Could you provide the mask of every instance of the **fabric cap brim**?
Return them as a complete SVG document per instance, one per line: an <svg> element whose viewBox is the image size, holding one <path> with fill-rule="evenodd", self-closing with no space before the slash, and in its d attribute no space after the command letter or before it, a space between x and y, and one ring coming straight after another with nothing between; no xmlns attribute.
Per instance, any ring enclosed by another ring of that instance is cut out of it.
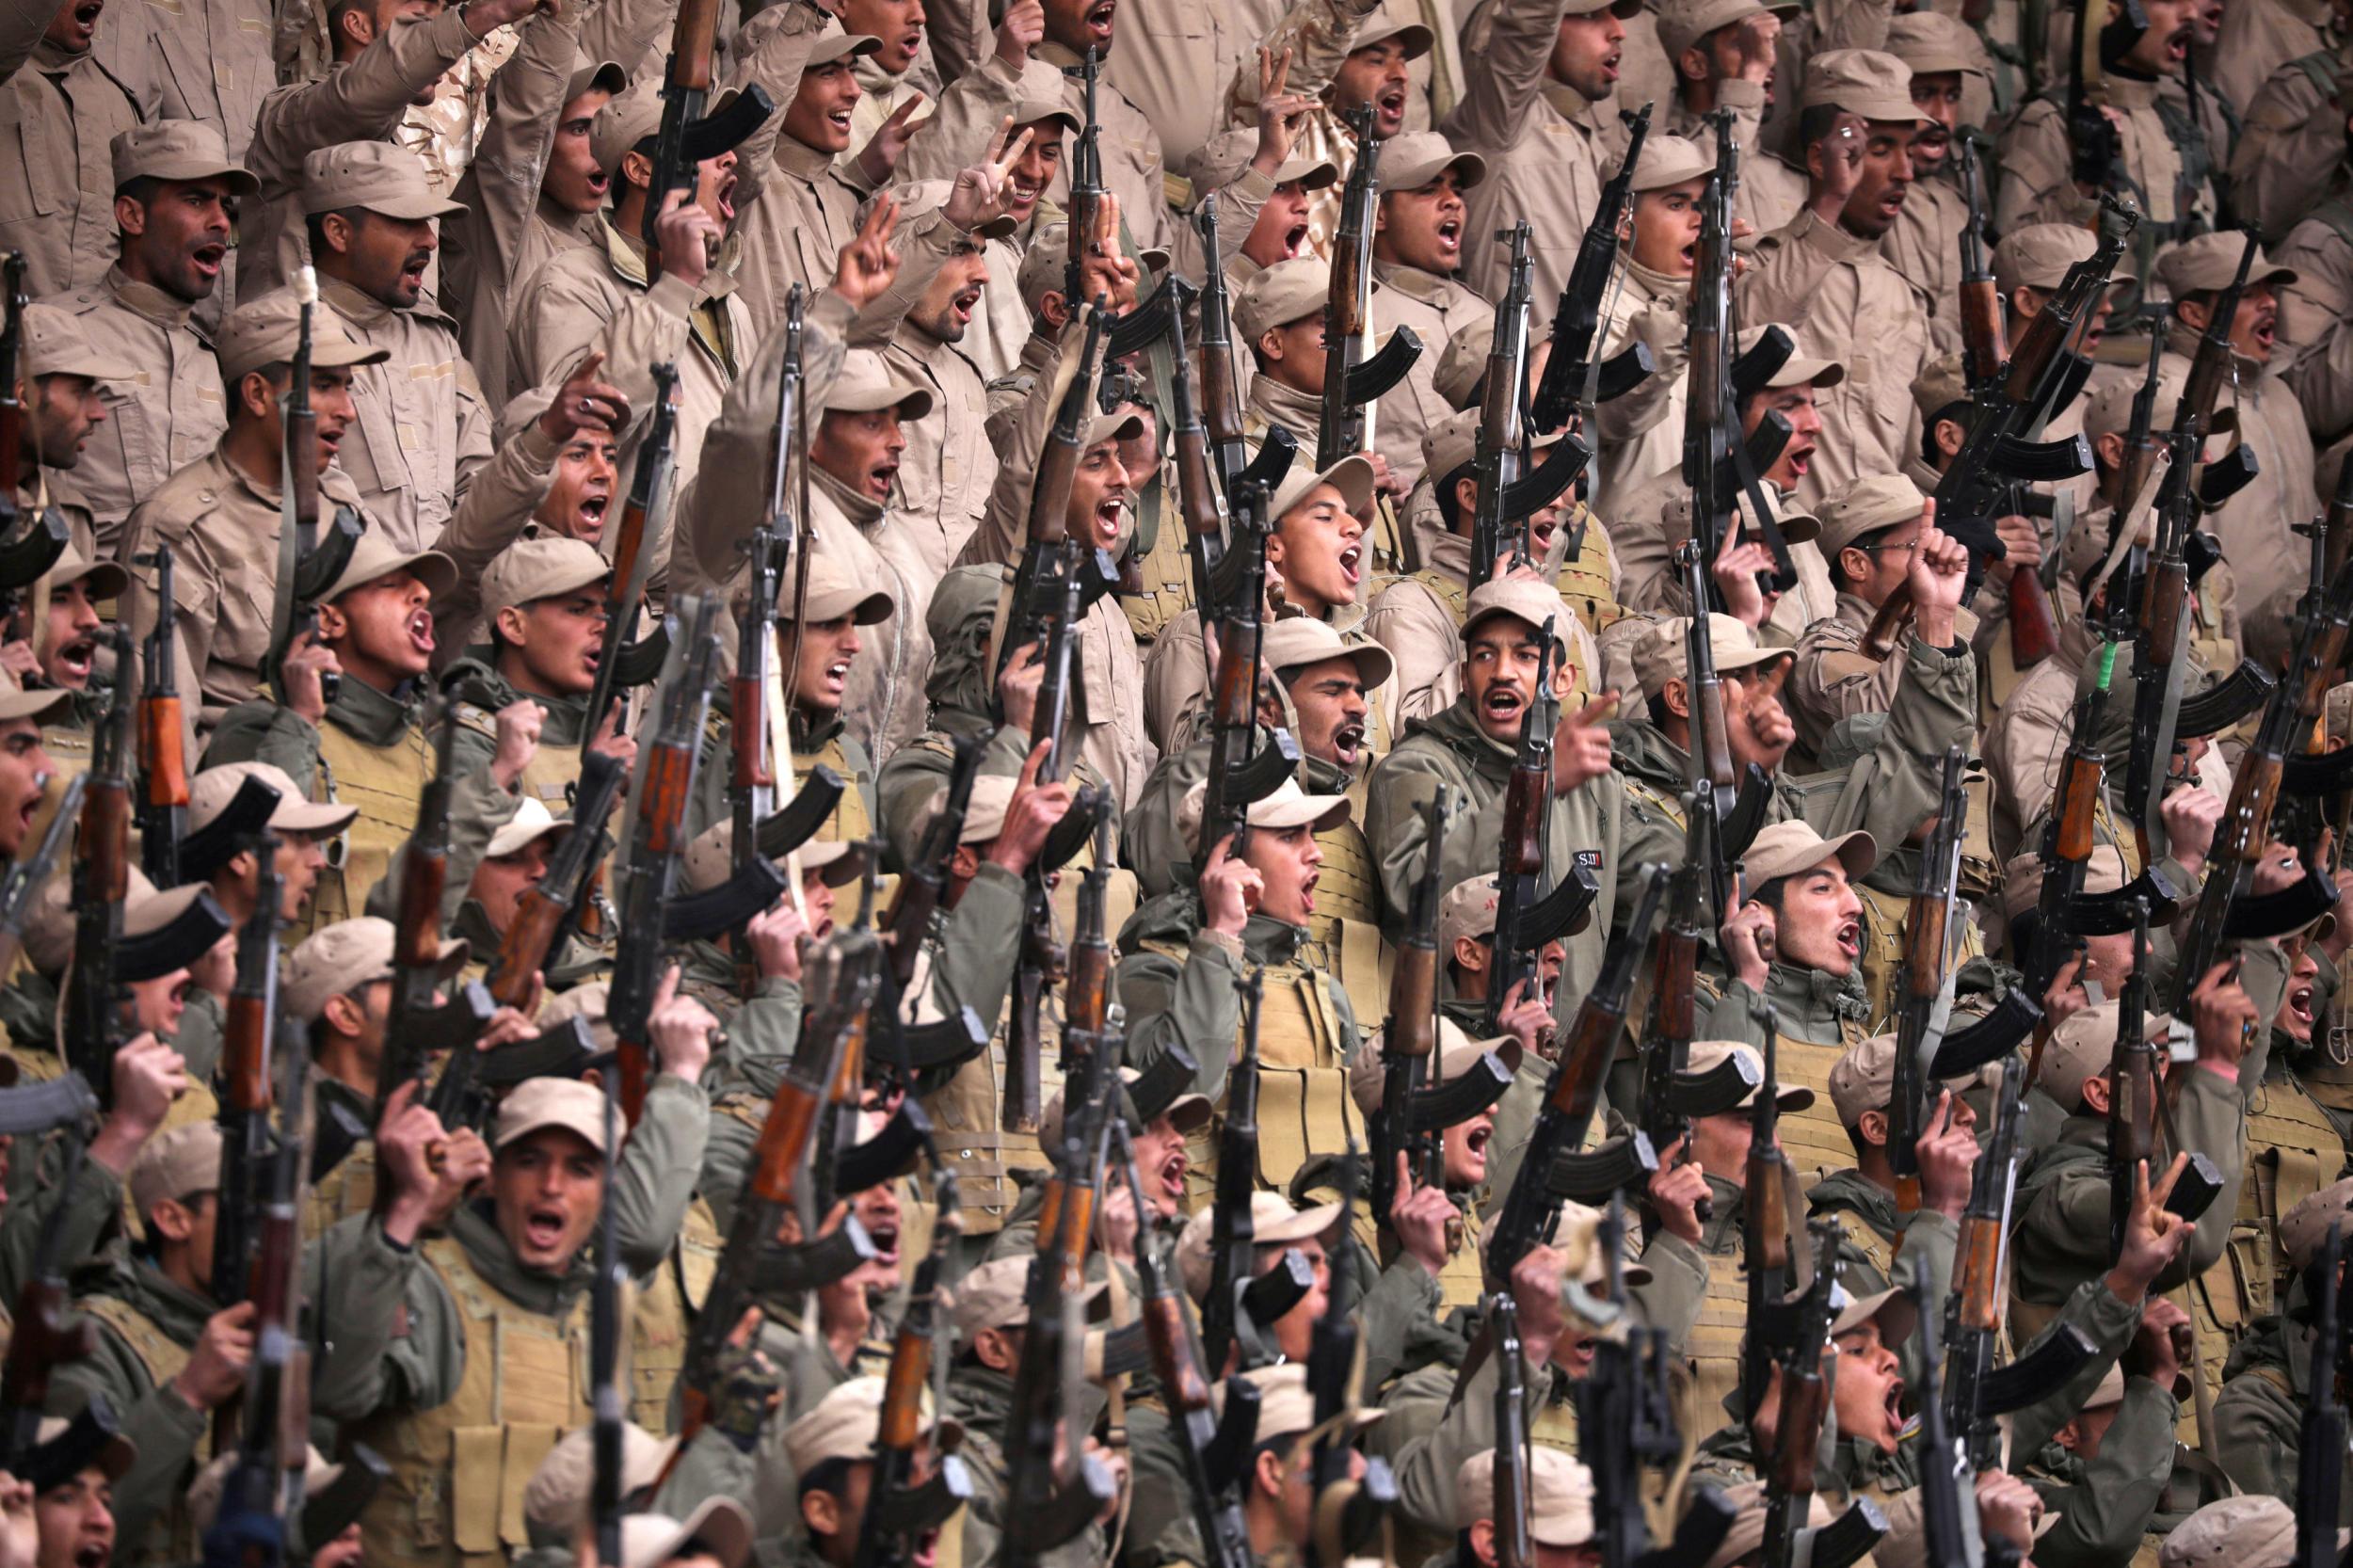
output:
<svg viewBox="0 0 2353 1568"><path fill-rule="evenodd" d="M573 72L568 83L565 99L567 104L594 88L616 95L627 88L627 72L618 62L608 60L584 66Z"/></svg>
<svg viewBox="0 0 2353 1568"><path fill-rule="evenodd" d="M22 719L40 720L52 715L70 702L72 693L60 690L0 690L0 721Z"/></svg>
<svg viewBox="0 0 2353 1568"><path fill-rule="evenodd" d="M261 188L259 179L245 168L208 159L166 160L152 161L140 168L137 177L174 183L189 183L209 179L221 179L228 182L232 192L243 197L258 196Z"/></svg>
<svg viewBox="0 0 2353 1568"><path fill-rule="evenodd" d="M1277 830L1309 826L1320 832L1347 822L1353 808L1346 795L1303 795L1293 800L1252 808L1250 817L1251 827Z"/></svg>
<svg viewBox="0 0 2353 1568"><path fill-rule="evenodd" d="M101 560L90 565L76 576L53 580L55 585L61 586L73 582L81 582L87 594L94 600L102 600L119 596L127 589L129 580L127 571L116 561Z"/></svg>
<svg viewBox="0 0 2353 1568"><path fill-rule="evenodd" d="M834 62L848 56L872 55L879 51L882 40L876 35L837 33L820 37L808 55L804 71Z"/></svg>

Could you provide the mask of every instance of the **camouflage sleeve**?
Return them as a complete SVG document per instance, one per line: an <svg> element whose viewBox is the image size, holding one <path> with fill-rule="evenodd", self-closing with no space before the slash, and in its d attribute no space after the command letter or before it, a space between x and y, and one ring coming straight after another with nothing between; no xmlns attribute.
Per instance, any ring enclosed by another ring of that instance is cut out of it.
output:
<svg viewBox="0 0 2353 1568"><path fill-rule="evenodd" d="M2094 1345L2096 1353L2073 1377L2041 1400L2016 1412L2010 1418L2011 1453L2031 1456L2080 1410L2130 1342L2142 1318L2142 1304L2124 1303L2108 1288L2103 1276L2085 1281L2073 1291L2054 1323L2064 1322L2081 1331Z"/></svg>
<svg viewBox="0 0 2353 1568"><path fill-rule="evenodd" d="M772 1096L797 1046L806 1001L800 983L780 977L765 977L755 994L727 1022L726 1065L730 1084L764 1099ZM712 1123L714 1135L719 1123Z"/></svg>
<svg viewBox="0 0 2353 1568"><path fill-rule="evenodd" d="M13 1190L0 1214L0 1299L14 1304L36 1267L40 1236L53 1210L62 1203L69 1210L58 1219L54 1254L61 1272L97 1256L108 1228L124 1211L124 1177L96 1160L83 1158L72 1187L60 1184L63 1133L45 1140L37 1157L12 1160L9 1174Z"/></svg>

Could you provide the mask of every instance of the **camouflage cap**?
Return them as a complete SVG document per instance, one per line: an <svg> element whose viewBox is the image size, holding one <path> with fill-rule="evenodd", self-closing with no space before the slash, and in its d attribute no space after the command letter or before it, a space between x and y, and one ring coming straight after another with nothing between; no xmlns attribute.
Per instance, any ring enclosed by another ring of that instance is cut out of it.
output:
<svg viewBox="0 0 2353 1568"><path fill-rule="evenodd" d="M629 1513L621 1520L621 1568L660 1568L679 1558L690 1545L699 1544L725 1568L744 1568L751 1557L754 1542L753 1525L744 1506L728 1496L709 1496L681 1521L652 1512Z"/></svg>
<svg viewBox="0 0 2353 1568"><path fill-rule="evenodd" d="M323 927L296 946L284 962L280 990L280 1000L289 1016L306 1024L318 1020L328 999L392 976L396 934L392 920L375 917L361 917ZM450 938L440 944L440 968L444 980L461 969L470 953L469 944L462 938Z"/></svg>
<svg viewBox="0 0 2353 1568"><path fill-rule="evenodd" d="M1450 952L1456 940L1492 935L1495 927L1499 898L1497 872L1489 872L1453 885L1442 897L1439 907L1437 937L1441 960Z"/></svg>
<svg viewBox="0 0 2353 1568"><path fill-rule="evenodd" d="M1912 395L1924 425L1956 403L1967 403L1970 398L1962 357L1958 351L1938 356L1929 361L1912 382Z"/></svg>
<svg viewBox="0 0 2353 1568"><path fill-rule="evenodd" d="M493 558L480 579L483 618L491 621L504 608L527 605L602 583L612 575L613 566L594 546L578 539L551 535L518 540Z"/></svg>
<svg viewBox="0 0 2353 1568"><path fill-rule="evenodd" d="M2280 1498L2265 1494L2226 1497L2200 1508L2167 1535L2158 1554L2159 1568L2287 1568L2295 1560L2297 1523L2295 1512Z"/></svg>
<svg viewBox="0 0 2353 1568"><path fill-rule="evenodd" d="M138 1153L127 1180L136 1211L144 1223L162 1200L179 1201L218 1189L224 1138L216 1121L201 1121L172 1128L154 1136Z"/></svg>
<svg viewBox="0 0 2353 1568"><path fill-rule="evenodd" d="M1296 1208L1281 1194L1261 1190L1253 1193L1251 1218L1255 1241L1263 1248L1319 1239L1328 1233L1341 1215L1341 1205L1336 1202ZM1211 1208L1206 1205L1189 1216L1175 1249L1180 1276L1189 1294L1197 1302L1206 1299L1212 1273L1209 1244L1214 1217Z"/></svg>
<svg viewBox="0 0 2353 1568"><path fill-rule="evenodd" d="M1836 49L1817 54L1807 62L1801 100L1802 107L1834 106L1875 122L1918 122L1925 120L1911 99L1911 69L1891 53L1864 49Z"/></svg>
<svg viewBox="0 0 2353 1568"><path fill-rule="evenodd" d="M1383 143L1380 168L1383 192L1416 191L1433 184L1448 168L1455 169L1459 189L1466 190L1480 184L1486 173L1486 160L1477 152L1458 152L1445 136L1433 132L1403 133ZM1315 160L1329 167L1328 160Z"/></svg>
<svg viewBox="0 0 2353 1568"><path fill-rule="evenodd" d="M2237 230L2197 236L2178 243L2160 254L2155 264L2154 280L2176 302L2193 293L2224 291L2232 284L2246 244L2246 235ZM2263 283L2285 284L2297 281L2298 275L2294 269L2273 264L2258 245L2248 274L2248 286Z"/></svg>
<svg viewBox="0 0 2353 1568"><path fill-rule="evenodd" d="M292 288L283 288L235 307L224 323L215 346L224 382L232 389L242 376L274 364L292 364L300 338L300 307ZM352 367L377 363L389 359L389 349L360 344L353 338L334 311L321 309L312 311L311 361L314 369Z"/></svg>
<svg viewBox="0 0 2353 1568"><path fill-rule="evenodd" d="M1654 8L1659 44L1670 65L1675 64L1684 52L1721 28L1764 14L1793 15L1801 8L1793 0L1783 0L1769 7L1755 0L1659 0Z"/></svg>
<svg viewBox="0 0 2353 1568"><path fill-rule="evenodd" d="M1289 615L1268 623L1261 636L1261 656L1264 667L1278 674L1345 657L1355 663L1360 680L1368 695L1386 682L1394 669L1394 658L1381 644L1362 635L1342 633L1320 617Z"/></svg>
<svg viewBox="0 0 2353 1568"><path fill-rule="evenodd" d="M1522 1045L1515 1035L1478 1040L1449 1018L1438 1016L1438 1048L1425 1074L1428 1082L1440 1083L1461 1078L1477 1067L1484 1056L1494 1053L1510 1072L1516 1073L1524 1055ZM1359 1110L1370 1117L1383 1102L1386 1066L1382 1049L1369 1048L1353 1054L1348 1062L1348 1085Z"/></svg>
<svg viewBox="0 0 2353 1568"><path fill-rule="evenodd" d="M36 377L56 375L80 376L98 381L134 380L144 374L136 364L104 353L91 343L79 317L61 307L32 302L25 307L23 319L23 342L26 372Z"/></svg>
<svg viewBox="0 0 2353 1568"><path fill-rule="evenodd" d="M1872 836L1859 828L1825 840L1811 824L1798 818L1770 824L1758 832L1744 858L1744 886L1753 892L1767 882L1812 869L1836 857L1851 879L1866 874L1878 857Z"/></svg>
<svg viewBox="0 0 2353 1568"><path fill-rule="evenodd" d="M348 592L404 571L414 577L437 600L450 594L457 584L457 569L453 558L437 551L402 552L381 530L370 529L361 534L344 570L320 597L328 604Z"/></svg>
<svg viewBox="0 0 2353 1568"><path fill-rule="evenodd" d="M567 1537L590 1519L595 1465L593 1427L584 1426L563 1436L537 1465L524 1490L523 1508L528 1524ZM630 1420L622 1426L621 1487L624 1496L656 1484L681 1442L678 1436L659 1437Z"/></svg>
<svg viewBox="0 0 2353 1568"><path fill-rule="evenodd" d="M2279 1232L2281 1250L2291 1268L2299 1272L2309 1267L2324 1246L2330 1224L2336 1224L2343 1237L2353 1238L2353 1177L2346 1177L2304 1197L2280 1218Z"/></svg>
<svg viewBox="0 0 2353 1568"><path fill-rule="evenodd" d="M271 763L253 761L225 764L202 769L190 781L188 829L200 830L218 819L249 776L278 792L278 802L266 824L273 830L318 836L336 834L350 826L358 815L358 807L312 802L289 776Z"/></svg>
<svg viewBox="0 0 2353 1568"><path fill-rule="evenodd" d="M239 196L250 197L260 193L259 179L229 156L221 129L207 122L190 120L164 120L140 125L116 135L109 144L114 186L118 191L136 179L147 178L174 183L221 178Z"/></svg>
<svg viewBox="0 0 2353 1568"><path fill-rule="evenodd" d="M339 143L309 152L302 162L301 205L306 216L357 207L402 221L428 220L466 211L465 205L435 193L425 165L413 151L392 142L365 140Z"/></svg>
<svg viewBox="0 0 2353 1568"><path fill-rule="evenodd" d="M1929 8L1895 15L1890 21L1885 40L1886 52L1904 63L1914 75L1956 72L1984 76L1983 46L1974 30L1958 19Z"/></svg>
<svg viewBox="0 0 2353 1568"><path fill-rule="evenodd" d="M1233 324L1242 344L1255 344L1267 331L1294 323L1323 310L1329 294L1330 264L1316 257L1293 257L1266 267L1245 284L1232 304Z"/></svg>
<svg viewBox="0 0 2353 1568"><path fill-rule="evenodd" d="M1821 530L1816 542L1826 559L1835 560L1838 552L1872 533L1920 520L1926 498L1910 477L1899 473L1861 475L1817 509Z"/></svg>
<svg viewBox="0 0 2353 1568"><path fill-rule="evenodd" d="M1567 1549L1587 1545L1595 1539L1594 1489L1589 1468L1559 1448L1535 1444L1528 1451L1526 1482L1529 1538L1540 1546ZM1462 1530L1494 1515L1496 1449L1491 1448L1470 1455L1458 1468L1456 1479L1456 1525Z"/></svg>
<svg viewBox="0 0 2353 1568"><path fill-rule="evenodd" d="M1668 682L1688 679L1689 652L1687 644L1692 627L1689 616L1677 616L1660 622L1635 640L1631 654L1637 679L1645 696L1661 696ZM1750 628L1733 616L1711 612L1707 618L1710 655L1720 676L1794 657L1792 648L1759 647Z"/></svg>
<svg viewBox="0 0 2353 1568"><path fill-rule="evenodd" d="M796 1474L804 1478L829 1460L857 1461L872 1458L887 1384L880 1376L856 1377L835 1386L812 1408L784 1430L783 1442L787 1458ZM943 1415L938 1419L936 1439L946 1448L960 1443L964 1429L955 1416ZM926 1395L920 1407L928 1414L930 1402Z"/></svg>

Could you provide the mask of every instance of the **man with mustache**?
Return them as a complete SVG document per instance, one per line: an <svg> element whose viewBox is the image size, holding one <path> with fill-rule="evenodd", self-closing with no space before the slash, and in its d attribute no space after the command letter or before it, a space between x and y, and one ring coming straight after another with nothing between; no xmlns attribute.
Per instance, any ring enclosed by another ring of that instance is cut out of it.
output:
<svg viewBox="0 0 2353 1568"><path fill-rule="evenodd" d="M1892 55L1869 50L1831 50L1808 61L1799 127L1809 171L1807 207L1796 219L1758 241L1754 265L1740 281L1743 318L1793 323L1814 341L1848 344L1846 374L1821 406L1823 428L1811 463L1795 488L1799 503L1811 505L1866 472L1894 472L1904 460L1903 437L1911 413L1908 388L1933 353L1928 300L1881 257L1879 247L1897 220L1917 173L1909 151L1920 129L1932 123L1912 102L1909 68Z"/></svg>
<svg viewBox="0 0 2353 1568"><path fill-rule="evenodd" d="M110 72L91 52L104 0L65 0L56 9L27 69L0 85L0 114L24 150L20 174L0 196L0 248L21 251L26 260L26 291L35 297L65 292L95 281L107 271L115 232L111 143L118 135L136 129L144 119L133 88Z"/></svg>
<svg viewBox="0 0 2353 1568"><path fill-rule="evenodd" d="M44 578L49 597L48 610L32 641L0 645L0 657L28 688L56 690L68 697L60 712L48 721L45 742L63 780L87 770L90 753L90 731L110 704L113 678L102 678L94 666L97 639L105 627L95 605L118 596L128 583L128 575L113 560L93 564L71 544Z"/></svg>
<svg viewBox="0 0 2353 1568"><path fill-rule="evenodd" d="M2217 206L2213 164L2225 151L2211 147L2194 122L2161 110L2158 101L2168 83L2179 78L2188 58L2197 0L2157 0L2143 7L2148 24L2123 56L2104 71L2107 103L2104 111L2119 127L2119 170L2141 214L2140 234L2160 247L2212 227ZM2098 191L2076 181L2063 90L2049 91L2023 104L2000 138L1999 181L1993 223L2004 234L2034 221L2089 226L2095 216ZM2112 5L2105 14L2096 7L2090 14L2105 27L2123 13Z"/></svg>
<svg viewBox="0 0 2353 1568"><path fill-rule="evenodd" d="M2280 289L2298 281L2295 270L2273 263L2258 251L2233 319L2226 326L2231 349L2236 442L2247 445L2257 461L2256 477L2212 516L2229 565L2248 654L2273 667L2283 660L2292 643L2291 614L2310 577L2309 552L2288 524L2310 515L2316 491L2315 449L2306 413L2294 387L2276 372ZM2244 237L2234 232L2200 236L2177 247L2161 260L2154 276L2172 299L2160 372L2159 407L2170 407L2185 385L2199 337L2208 330L2244 249Z"/></svg>
<svg viewBox="0 0 2353 1568"><path fill-rule="evenodd" d="M1911 71L1911 98L1929 122L1912 145L1915 177L1896 221L1881 241L1881 255L1929 301L1931 337L1940 354L1962 348L1960 311L1960 242L1968 209L1958 182L1959 139L1981 135L1977 122L1963 122L1964 83L1984 90L1984 46L1969 24L1931 10L1909 13L1891 21L1884 48ZM1990 149L1978 149L1979 189L1989 192L2001 170L1988 168Z"/></svg>
<svg viewBox="0 0 2353 1568"><path fill-rule="evenodd" d="M108 427L96 431L72 470L71 485L91 508L99 552L112 555L134 504L161 487L174 471L200 457L225 429L228 412L210 329L194 321L195 308L212 300L227 259L237 200L259 189L252 176L229 159L216 130L186 120L168 120L123 132L113 146L118 257L103 278L51 301L73 314L95 348L144 373L109 382Z"/></svg>
<svg viewBox="0 0 2353 1568"><path fill-rule="evenodd" d="M1659 110L1642 157L1647 166L1662 132L1689 140L1704 151L1706 167L1713 168L1716 135L1704 117L1722 109L1734 115L1734 137L1741 152L1734 216L1753 233L1772 232L1794 217L1804 203L1804 173L1764 147L1763 127L1775 104L1776 73L1784 28L1794 24L1799 8L1781 0L1666 0L1656 8L1659 46L1674 72L1674 95Z"/></svg>

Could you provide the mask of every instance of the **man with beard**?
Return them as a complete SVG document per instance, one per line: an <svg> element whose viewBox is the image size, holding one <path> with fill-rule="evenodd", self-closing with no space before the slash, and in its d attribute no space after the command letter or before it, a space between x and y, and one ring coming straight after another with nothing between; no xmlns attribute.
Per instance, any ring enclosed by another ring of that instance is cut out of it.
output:
<svg viewBox="0 0 2353 1568"><path fill-rule="evenodd" d="M490 414L459 346L455 322L419 298L439 243L436 219L465 210L431 191L423 163L408 150L382 141L356 141L321 149L306 156L301 199L323 307L340 316L356 342L386 351L381 368L363 368L353 376L354 435L338 453L373 521L400 549L416 551L439 535L470 480L489 456Z"/></svg>
<svg viewBox="0 0 2353 1568"><path fill-rule="evenodd" d="M96 559L92 518L62 475L78 466L84 447L108 419L108 405L100 384L126 380L142 374L136 362L100 351L83 331L79 318L51 305L28 305L24 315L22 370L13 376L15 394L27 410L20 427L17 457L21 478L13 502L20 515L34 516L46 507L63 515L74 552L83 560ZM54 484L42 471L61 475Z"/></svg>
<svg viewBox="0 0 2353 1568"><path fill-rule="evenodd" d="M1455 154L1442 136L1428 133L1398 136L1384 150L1372 266L1391 320L1413 328L1427 347L1408 373L1405 383L1384 400L1375 434L1399 483L1410 489L1421 472L1423 440L1428 431L1454 411L1433 386L1442 346L1462 328L1481 319L1492 325L1494 308L1458 280L1465 219L1465 194L1483 179L1485 164L1476 153Z"/></svg>
<svg viewBox="0 0 2353 1568"><path fill-rule="evenodd" d="M2135 198L2142 217L2137 237L2159 247L2204 231L2215 221L2216 195L2210 165L2227 151L2208 148L2203 136L2185 115L2178 120L2159 103L2166 82L2180 76L2187 60L2198 0L2157 0L2144 7L2148 25L2126 53L2104 71L2107 113L2120 120L2118 175ZM2023 104L2002 136L1993 227L2005 234L2034 221L2089 226L2096 214L2097 189L2076 181L2063 82Z"/></svg>
<svg viewBox="0 0 2353 1568"><path fill-rule="evenodd" d="M1920 128L1933 123L1912 102L1909 68L1892 55L1867 50L1831 50L1808 61L1799 128L1808 173L1807 207L1795 220L1759 240L1753 267L1741 279L1740 314L1750 320L1785 321L1803 328L1814 341L1850 344L1844 376L1822 408L1823 428L1811 464L1795 488L1800 503L1812 504L1865 473L1897 472L1905 458L1903 436L1911 416L1909 388L1934 350L1929 325L1930 303L1881 257L1879 248L1899 216L1916 174L1909 151Z"/></svg>
<svg viewBox="0 0 2353 1568"><path fill-rule="evenodd" d="M1658 43L1674 71L1674 97L1661 108L1643 155L1645 166L1656 152L1660 132L1688 139L1705 151L1705 166L1713 168L1715 140L1705 117L1721 110L1733 114L1735 138L1740 150L1739 183L1734 216L1754 233L1772 232L1796 216L1805 200L1804 173L1762 147L1762 129L1775 100L1775 76L1781 36L1800 8L1783 0L1667 0L1657 8Z"/></svg>
<svg viewBox="0 0 2353 1568"><path fill-rule="evenodd" d="M443 1130L408 1085L392 1091L377 1130L376 1156L392 1190L379 1213L322 1239L326 1307L341 1332L313 1374L313 1405L390 1459L392 1473L362 1516L369 1559L380 1563L458 1563L455 1519L472 1519L476 1496L519 1496L557 1429L590 1420L586 1370L575 1349L588 1330L590 1249L603 1198L607 1110L603 1090L571 1079L531 1079L507 1096L498 1111L489 1151L454 1140L438 1174L427 1153ZM699 1166L706 1105L697 1080L710 1056L708 1018L656 1032L659 1071L621 1162L637 1156L639 1144L663 1145L630 1180L614 1180L615 1224L632 1269L649 1268L678 1230ZM454 1431L487 1428L499 1438L487 1464L452 1440ZM488 1176L484 1197L466 1203L455 1194ZM427 1222L447 1212L447 1230L430 1235ZM320 976L308 998L338 984ZM552 1427L525 1420L547 1412Z"/></svg>
<svg viewBox="0 0 2353 1568"><path fill-rule="evenodd" d="M1531 248L1531 333L1545 329L1599 199L1604 166L1625 141L1611 107L1627 19L1641 8L1638 0L1515 0L1497 8L1482 69L1470 73L1465 96L1442 127L1452 145L1485 156L1488 175L1470 200L1465 281L1485 298L1501 298L1507 282L1509 250L1495 236L1523 217L1535 226Z"/></svg>
<svg viewBox="0 0 2353 1568"><path fill-rule="evenodd" d="M314 151L355 140L390 141L408 107L428 101L442 75L497 29L513 23L559 27L551 0L488 0L488 4L445 8L440 0L338 0L328 16L334 62L323 77L276 88L262 103L244 160L260 183L260 196L243 206L236 285L239 299L251 300L290 280L296 267L307 261L305 226L296 220L307 157Z"/></svg>
<svg viewBox="0 0 2353 1568"><path fill-rule="evenodd" d="M49 722L46 743L65 779L87 769L90 752L90 731L109 703L112 679L101 680L94 667L97 637L105 627L95 606L120 594L129 576L111 560L92 565L76 545L70 545L43 579L48 591L48 608L33 640L0 645L0 659L27 688L45 688L69 694L64 711Z"/></svg>
<svg viewBox="0 0 2353 1568"><path fill-rule="evenodd" d="M28 68L0 86L0 115L9 125L9 138L23 145L21 171L0 197L0 246L24 255L27 290L34 296L57 294L96 281L108 269L115 232L111 143L118 135L136 129L143 118L133 89L100 63L90 50L105 0L69 0L57 7Z"/></svg>
<svg viewBox="0 0 2353 1568"><path fill-rule="evenodd" d="M1881 240L1881 255L1929 302L1931 339L1938 353L1962 348L1960 311L1960 239L1969 213L1958 182L1959 140L1982 135L1977 125L1962 123L1963 82L1972 76L1983 84L1982 45L1967 24L1931 10L1906 14L1890 22L1885 48L1910 70L1912 102L1929 122L1912 144L1914 178L1895 223ZM1988 168L1990 146L1978 151L1980 190L1989 192L2000 170Z"/></svg>
<svg viewBox="0 0 2353 1568"><path fill-rule="evenodd" d="M72 468L72 487L91 507L99 554L112 556L134 504L162 486L173 472L201 457L225 428L228 412L210 333L193 320L196 306L212 300L227 257L236 199L258 189L252 176L228 159L217 131L193 122L171 120L124 132L114 144L115 217L120 251L104 277L52 302L73 315L94 348L141 372L111 382L107 412L113 427L95 438Z"/></svg>

